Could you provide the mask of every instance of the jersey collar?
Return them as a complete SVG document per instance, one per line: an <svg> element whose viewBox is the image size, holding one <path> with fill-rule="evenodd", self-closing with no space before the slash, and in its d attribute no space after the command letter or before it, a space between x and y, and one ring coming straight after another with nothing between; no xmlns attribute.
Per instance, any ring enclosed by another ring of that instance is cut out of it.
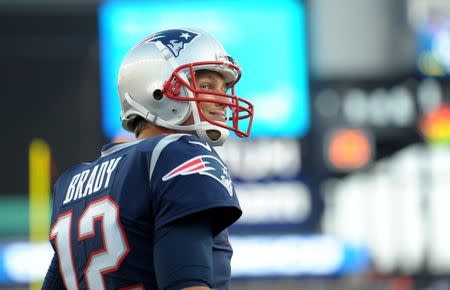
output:
<svg viewBox="0 0 450 290"><path fill-rule="evenodd" d="M102 147L101 153L101 157L103 157L111 154L123 149L127 148L136 144L142 141L144 139L140 139L135 141L130 142L114 143L107 144Z"/></svg>

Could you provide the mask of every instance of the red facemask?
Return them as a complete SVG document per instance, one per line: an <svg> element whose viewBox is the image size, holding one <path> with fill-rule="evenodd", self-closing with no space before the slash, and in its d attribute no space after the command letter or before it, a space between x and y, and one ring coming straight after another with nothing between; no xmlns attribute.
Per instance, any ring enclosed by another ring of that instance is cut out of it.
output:
<svg viewBox="0 0 450 290"><path fill-rule="evenodd" d="M172 74L168 81L163 85L162 93L171 99L179 101L195 101L201 119L215 125L235 132L238 137L248 137L250 133L254 112L253 104L246 100L235 95L235 84L240 80L240 69L235 65L226 62L216 61L211 61L207 62L197 62L179 66ZM198 88L197 82L195 78L195 70L201 68L212 65L217 66L225 66L239 72L238 78L230 84L231 94L219 91L206 90ZM226 123L220 122L209 118L203 111L200 104L204 102L213 103L225 106L231 110L231 116L226 117ZM184 96L180 96L182 86L186 88L193 93L193 98L188 98ZM192 83L187 82L179 73L188 70ZM220 96L214 99L200 97L201 94ZM243 126L239 121L249 119L246 128L239 128Z"/></svg>

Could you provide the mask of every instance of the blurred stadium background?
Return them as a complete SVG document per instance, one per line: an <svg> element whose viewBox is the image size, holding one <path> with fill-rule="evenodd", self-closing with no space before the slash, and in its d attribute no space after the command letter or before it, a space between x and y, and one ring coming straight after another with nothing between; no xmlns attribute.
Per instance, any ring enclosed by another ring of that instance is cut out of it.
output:
<svg viewBox="0 0 450 290"><path fill-rule="evenodd" d="M244 75L237 91L256 105L256 115L253 138L247 141L232 139L220 152L230 165L245 214L230 231L234 249L232 289L373 290L442 290L450 288L450 149L450 2L446 0L328 0L228 1L175 0L133 1L63 0L0 0L0 51L2 102L2 152L0 198L0 289L39 289L50 260L51 250L47 241L51 185L58 175L73 164L96 159L102 144L133 138L120 130L116 84L117 68L123 55L138 39L161 29L177 26L202 28L219 38L228 50L242 64Z"/></svg>

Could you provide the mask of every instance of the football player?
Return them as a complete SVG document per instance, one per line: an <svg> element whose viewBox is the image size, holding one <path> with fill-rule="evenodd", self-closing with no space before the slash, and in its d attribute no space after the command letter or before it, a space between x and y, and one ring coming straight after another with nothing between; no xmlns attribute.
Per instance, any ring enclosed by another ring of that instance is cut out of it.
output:
<svg viewBox="0 0 450 290"><path fill-rule="evenodd" d="M118 81L122 124L125 129L135 133L137 141L105 145L97 161L77 165L62 174L54 184L53 205L50 233L50 240L55 253L44 282L43 289L133 289L137 290L172 289L229 289L231 249L226 229L240 217L241 212L227 167L212 147L222 145L232 130L238 137L248 137L253 117L253 104L236 96L234 88L242 74L237 62L228 55L220 43L205 32L195 29L174 29L158 32L145 39L130 50L121 64Z"/></svg>

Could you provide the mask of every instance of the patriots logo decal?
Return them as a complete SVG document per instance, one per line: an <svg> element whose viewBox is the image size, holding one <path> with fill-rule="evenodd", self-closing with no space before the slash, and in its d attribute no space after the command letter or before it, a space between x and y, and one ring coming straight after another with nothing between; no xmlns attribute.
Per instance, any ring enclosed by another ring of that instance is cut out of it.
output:
<svg viewBox="0 0 450 290"><path fill-rule="evenodd" d="M222 184L227 190L230 196L233 196L233 188L232 183L227 167L217 158L210 155L202 155L194 157L178 166L162 177L162 180L165 181L180 175L184 175L199 174L208 176L216 180Z"/></svg>
<svg viewBox="0 0 450 290"><path fill-rule="evenodd" d="M165 30L151 36L142 42L154 42L159 41L169 49L175 57L179 56L181 51L184 49L185 45L190 43L192 40L198 36L198 34L186 30L178 29L171 30Z"/></svg>

